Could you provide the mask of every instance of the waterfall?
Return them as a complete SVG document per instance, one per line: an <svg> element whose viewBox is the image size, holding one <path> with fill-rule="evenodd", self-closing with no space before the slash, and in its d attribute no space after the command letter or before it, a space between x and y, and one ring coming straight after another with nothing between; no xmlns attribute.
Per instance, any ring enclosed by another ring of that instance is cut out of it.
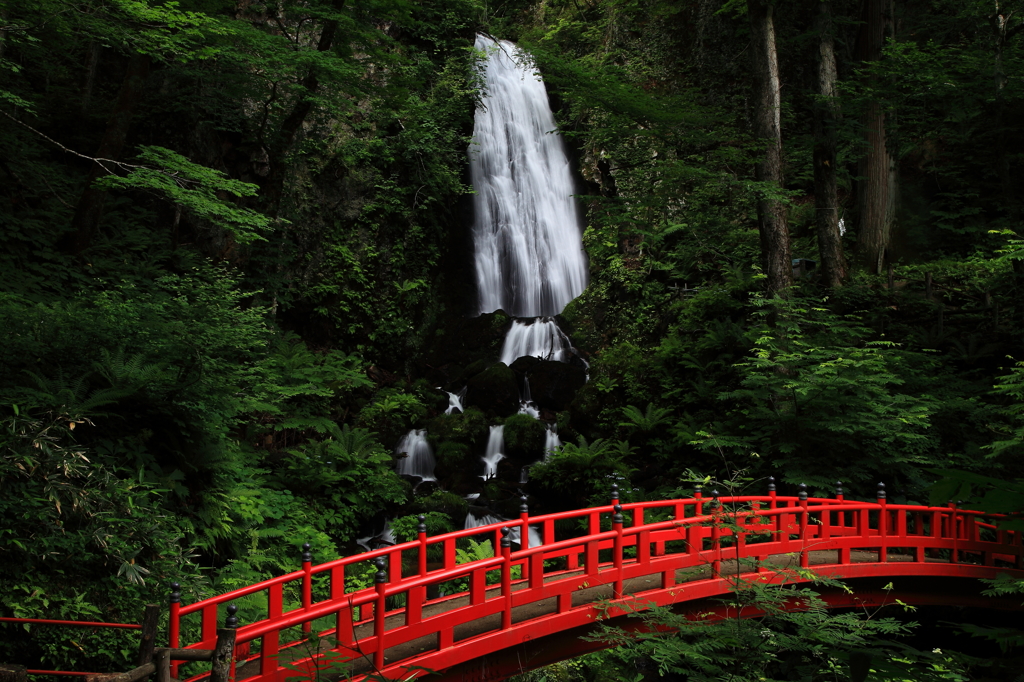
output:
<svg viewBox="0 0 1024 682"><path fill-rule="evenodd" d="M356 544L362 547L368 552L383 546L388 546L396 544L396 540L390 523L390 519L385 519L383 530L379 534L367 536L356 540Z"/></svg>
<svg viewBox="0 0 1024 682"><path fill-rule="evenodd" d="M504 448L503 425L490 426L490 433L483 460L485 464L485 472L483 476L484 480L488 480L496 475L498 462L504 458Z"/></svg>
<svg viewBox="0 0 1024 682"><path fill-rule="evenodd" d="M446 392L449 397L449 405L444 414L463 413L464 411L462 401L467 389L465 387L457 393Z"/></svg>
<svg viewBox="0 0 1024 682"><path fill-rule="evenodd" d="M402 438L395 450L396 455L398 455L397 474L419 477L422 481L436 481L434 474L435 460L430 446L426 439L426 430L412 430Z"/></svg>
<svg viewBox="0 0 1024 682"><path fill-rule="evenodd" d="M544 450L544 458L546 461L557 448L561 447L562 443L557 433L557 426L554 424L549 424L546 431Z"/></svg>
<svg viewBox="0 0 1024 682"><path fill-rule="evenodd" d="M464 529L469 529L492 524L502 523L510 520L499 516L489 513L478 516L471 511L467 515L464 524ZM543 544L542 538L539 526L530 525L528 528L529 547L537 547ZM512 543L520 544L520 528L517 524L516 526L510 526L509 538ZM491 540L493 544L493 536Z"/></svg>
<svg viewBox="0 0 1024 682"><path fill-rule="evenodd" d="M587 266L581 238L579 213L572 196L574 192L572 173L561 137L554 133L556 125L542 80L534 72L527 56L511 43L477 35L475 47L489 54L481 68L485 86L483 104L475 114L474 142L469 151L471 180L475 190L473 236L480 313L501 309L515 317L555 316L587 286Z"/></svg>
<svg viewBox="0 0 1024 682"><path fill-rule="evenodd" d="M553 318L548 317L534 320L515 320L507 334L501 352L500 361L510 366L518 357L530 356L547 360L566 361L572 356L572 346L567 336L561 330Z"/></svg>
<svg viewBox="0 0 1024 682"><path fill-rule="evenodd" d="M525 377L523 388L521 392L521 396L519 413L531 416L535 419L540 419L540 413L536 403L533 402L529 384L529 378Z"/></svg>

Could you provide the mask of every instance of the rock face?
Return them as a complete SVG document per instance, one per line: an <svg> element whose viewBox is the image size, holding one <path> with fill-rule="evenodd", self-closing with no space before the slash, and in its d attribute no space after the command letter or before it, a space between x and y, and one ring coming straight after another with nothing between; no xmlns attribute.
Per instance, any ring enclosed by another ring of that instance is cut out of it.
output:
<svg viewBox="0 0 1024 682"><path fill-rule="evenodd" d="M470 378L467 384L467 392L464 404L474 406L484 411L492 411L499 416L506 416L518 412L519 402L519 393L514 373L507 365L499 362Z"/></svg>
<svg viewBox="0 0 1024 682"><path fill-rule="evenodd" d="M586 384L586 370L582 367L573 364L551 361L539 361L531 367L528 375L532 399L539 407L559 411L566 409L571 403L577 391Z"/></svg>

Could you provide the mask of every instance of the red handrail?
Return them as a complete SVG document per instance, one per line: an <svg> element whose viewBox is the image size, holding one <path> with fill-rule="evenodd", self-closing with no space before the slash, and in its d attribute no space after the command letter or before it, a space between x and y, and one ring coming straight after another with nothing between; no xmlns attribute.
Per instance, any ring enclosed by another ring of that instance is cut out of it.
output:
<svg viewBox="0 0 1024 682"><path fill-rule="evenodd" d="M282 641L281 632L296 627L310 633L313 621L330 615L336 624L321 633L338 637L339 647L371 656L376 668L397 672L401 666L384 658L387 648L433 634L438 646L415 660L444 667L486 653L479 646L502 647L520 624L513 625L512 611L517 607L556 597L557 611L531 623L544 634L580 624L582 616L591 617L589 605L572 606L572 593L588 586L610 585L613 599L622 597L625 582L648 574L662 577L651 598L669 603L680 598L673 589L679 568L710 566L710 577L687 585L688 599L725 589L720 572L724 559L758 559L753 575L768 582L783 579L768 572L763 563L769 556L796 553L802 566L809 566L812 551L836 550L838 560L814 569L831 575L841 572L870 575L995 575L997 561L1021 570L1024 550L1020 532L998 530L992 522L1001 516L956 508L888 504L881 493L875 502L778 496L773 491L767 496L702 497L626 503L531 517L524 510L517 519L428 538L422 533L413 541L314 566L304 558L303 569L186 606L171 605L171 647L179 647L180 616L201 613L200 637L186 648L211 649L216 635L218 606L243 596L266 592L269 616L237 630L239 644L260 639L260 673L254 680L277 681L286 674L276 660L281 650L294 643ZM344 594L345 567L380 558L388 560L374 587ZM457 539L493 533L496 556L460 565L454 560ZM477 636L472 647L454 644L454 626L490 616L499 617L499 630ZM512 550L501 546L501 528L518 528L525 543L531 526L540 526L543 545ZM468 577L468 591L439 598L428 598L429 587ZM583 522L588 530L583 536L556 539L554 523L565 520ZM313 600L312 577L325 574L331 578L330 597ZM291 582L298 588L300 607L284 610L284 589ZM426 551L441 547L441 567L427 570ZM888 565L891 550L912 553L912 560ZM387 598L405 594L405 605L386 610ZM404 564L413 574L403 577L403 552L417 552L416 560ZM981 573L961 561L970 554L980 557ZM853 551L874 552L876 561L853 560ZM485 574L500 569L500 583L488 587ZM949 552L943 570L936 569L936 552ZM646 522L657 511L668 511L674 518ZM545 569L545 560L563 561L561 569ZM602 531L602 515L613 514L611 526ZM356 631L368 627L374 632L357 641ZM522 577L512 580L512 568L519 566ZM444 611L444 604L458 604L454 610ZM996 539L983 539L982 528Z"/></svg>
<svg viewBox="0 0 1024 682"><path fill-rule="evenodd" d="M0 617L0 622L7 622L30 623L72 626L91 627L101 627L131 629L142 629L142 624L131 624L100 622L59 620L31 618Z"/></svg>
<svg viewBox="0 0 1024 682"><path fill-rule="evenodd" d="M85 621L75 621L48 619L8 617L0 617L0 622L26 623L80 627L100 627L142 630L142 624L132 624ZM99 674L91 672L26 669L27 674L33 674L59 676L85 676Z"/></svg>

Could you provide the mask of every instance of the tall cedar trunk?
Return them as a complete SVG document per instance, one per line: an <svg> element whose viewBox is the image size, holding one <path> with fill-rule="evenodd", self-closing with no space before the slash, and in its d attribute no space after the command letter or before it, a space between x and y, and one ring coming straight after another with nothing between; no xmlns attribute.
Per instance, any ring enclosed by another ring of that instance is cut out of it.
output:
<svg viewBox="0 0 1024 682"><path fill-rule="evenodd" d="M1005 120L1005 103L1004 90L1008 80L1003 63L1003 52L1008 41L1017 33L1024 29L1024 23L1011 28L1007 25L1012 12L1008 12L999 0L995 0L993 13L989 17L992 29L994 56L995 113L992 130L995 143L996 170L998 175L1005 208L1012 223L1019 223L1021 206L1018 192L1014 191L1013 178L1010 168L1010 156L1007 152L1005 141L1005 133L1003 129Z"/></svg>
<svg viewBox="0 0 1024 682"><path fill-rule="evenodd" d="M94 41L89 43L86 64L86 70L82 89L82 93L80 105L80 110L83 115L87 114L92 98L101 51L101 45Z"/></svg>
<svg viewBox="0 0 1024 682"><path fill-rule="evenodd" d="M865 136L867 151L860 164L859 174L862 178L858 193L860 214L858 233L858 250L868 270L879 275L884 269L895 215L897 192L897 177L894 159L887 149L884 112L879 102L871 102L865 117ZM886 35L892 32L892 0L864 0L863 22L857 48L863 62L877 61L881 58Z"/></svg>
<svg viewBox="0 0 1024 682"><path fill-rule="evenodd" d="M754 135L765 143L766 148L763 159L755 166L755 179L781 189L783 185L781 128L780 112L781 106L780 85L773 19L773 4L765 0L747 0L752 36L751 40L754 105ZM792 268L786 206L781 200L762 195L757 204L762 261L767 277L768 293L785 296L791 284Z"/></svg>
<svg viewBox="0 0 1024 682"><path fill-rule="evenodd" d="M315 69L311 68L302 81L302 90L299 99L284 121L269 154L270 169L263 193L264 204L268 212L274 216L278 215L285 177L288 169L287 156L306 118L313 107L313 97L318 89L319 83ZM328 19L324 24L317 46L317 51L324 52L331 49L338 26L337 19ZM339 0L334 5L339 12L344 6L344 0Z"/></svg>
<svg viewBox="0 0 1024 682"><path fill-rule="evenodd" d="M124 79L96 154L97 159L116 160L121 154L133 115L142 94L145 81L150 69L151 59L148 55L136 54L130 59ZM91 170L86 183L86 187L79 200L72 222L74 233L74 253L80 253L88 247L95 235L102 214L105 192L95 187L94 182L107 174L107 170L97 162Z"/></svg>
<svg viewBox="0 0 1024 682"><path fill-rule="evenodd" d="M836 163L837 156L836 125L841 116L836 91L837 71L835 55L830 0L819 2L820 11L817 20L817 28L819 36L818 71L819 92L821 99L814 110L814 171L816 230L821 266L820 270L822 282L827 286L833 288L841 286L846 276L846 266L840 233Z"/></svg>

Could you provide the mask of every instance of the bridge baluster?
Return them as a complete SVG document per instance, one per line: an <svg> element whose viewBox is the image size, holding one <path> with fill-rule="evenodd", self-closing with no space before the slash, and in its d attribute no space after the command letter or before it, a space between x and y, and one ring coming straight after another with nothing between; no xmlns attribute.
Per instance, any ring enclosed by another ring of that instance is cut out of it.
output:
<svg viewBox="0 0 1024 682"><path fill-rule="evenodd" d="M501 553L504 559L502 566L502 582L501 586L504 603L504 607L502 613L502 629L507 629L511 628L512 606L511 573L511 561L510 557L511 549L511 541L509 536L510 530L508 527L502 527L501 530L502 537L500 543L501 549Z"/></svg>
<svg viewBox="0 0 1024 682"><path fill-rule="evenodd" d="M721 506L719 500L719 492L717 489L712 491L712 500L709 505L709 509L713 517L710 533L711 539L712 561L712 576L718 578L721 573L721 532L719 511Z"/></svg>
<svg viewBox="0 0 1024 682"><path fill-rule="evenodd" d="M524 550L529 548L529 511L527 502L528 500L525 494L520 496L520 504L519 508L520 516L520 549ZM529 579L530 576L531 566L529 561L524 561L521 566L522 578Z"/></svg>
<svg viewBox="0 0 1024 682"><path fill-rule="evenodd" d="M312 601L311 593L312 577L312 562L311 545L307 541L302 547L303 551L302 556L302 572L303 570L301 597L302 603L302 607L306 609L310 608ZM308 621L302 624L302 632L307 635L311 632L311 623Z"/></svg>
<svg viewBox="0 0 1024 682"><path fill-rule="evenodd" d="M168 639L170 648L179 648L180 644L180 606L181 596L179 583L175 582L171 584L171 592L169 596L169 612ZM178 679L178 671L179 663L171 662L171 677Z"/></svg>
<svg viewBox="0 0 1024 682"><path fill-rule="evenodd" d="M610 504L614 506L615 505L619 504L619 487L617 483L613 483L611 487L611 500Z"/></svg>
<svg viewBox="0 0 1024 682"><path fill-rule="evenodd" d="M887 502L886 496L885 483L879 482L876 496L877 502L880 506L878 521L878 532L880 539L880 544L878 556L879 562L884 563L888 561L887 550L889 545L885 540L889 533L889 513L886 506Z"/></svg>
<svg viewBox="0 0 1024 682"><path fill-rule="evenodd" d="M799 534L801 541L800 565L805 568L809 566L809 554L806 548L809 540L808 505L808 499L807 486L804 482L799 485L798 499L801 509L799 520Z"/></svg>
<svg viewBox="0 0 1024 682"><path fill-rule="evenodd" d="M331 600L342 607L336 613L336 628L335 636L339 644L346 646L355 646L353 626L353 610L344 599L345 591L345 564L332 567L331 572Z"/></svg>
<svg viewBox="0 0 1024 682"><path fill-rule="evenodd" d="M777 496L775 479L772 475L768 479L768 493L770 498L769 505L769 509L776 509L776 496Z"/></svg>
<svg viewBox="0 0 1024 682"><path fill-rule="evenodd" d="M623 523L622 506L617 503L614 506L614 513L612 519L612 528L616 533L613 545L613 564L616 573L616 577L614 585L613 598L619 598L622 596L623 584L622 572L623 566Z"/></svg>
<svg viewBox="0 0 1024 682"><path fill-rule="evenodd" d="M374 651L373 664L377 672L381 672L384 667L385 644L384 639L385 631L386 585L388 581L388 573L386 569L386 563L384 557L377 557L374 561L377 571L375 575L375 588L377 596L374 606L374 634L376 641L376 647Z"/></svg>
<svg viewBox="0 0 1024 682"><path fill-rule="evenodd" d="M427 528L425 522L425 515L418 515L419 522L417 528L419 546L418 551L418 572L421 577L427 574L427 551L428 547L427 540Z"/></svg>

